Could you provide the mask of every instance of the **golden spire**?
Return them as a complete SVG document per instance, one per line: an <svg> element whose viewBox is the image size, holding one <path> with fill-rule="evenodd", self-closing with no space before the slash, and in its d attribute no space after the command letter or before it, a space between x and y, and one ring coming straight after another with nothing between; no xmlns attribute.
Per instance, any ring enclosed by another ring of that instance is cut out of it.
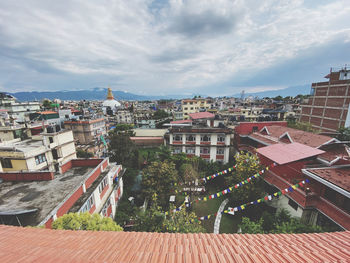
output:
<svg viewBox="0 0 350 263"><path fill-rule="evenodd" d="M113 100L114 99L111 88L108 88L108 92L107 97L108 100Z"/></svg>

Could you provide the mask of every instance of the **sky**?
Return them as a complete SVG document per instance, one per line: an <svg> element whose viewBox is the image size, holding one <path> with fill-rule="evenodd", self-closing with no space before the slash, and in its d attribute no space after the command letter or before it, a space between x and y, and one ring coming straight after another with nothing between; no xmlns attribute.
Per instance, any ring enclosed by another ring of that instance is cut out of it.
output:
<svg viewBox="0 0 350 263"><path fill-rule="evenodd" d="M0 90L6 92L37 91L78 90L109 86L113 89L143 95L202 94L212 96L227 96L239 93L281 89L321 81L332 67L339 68L350 64L350 0L285 0L281 1L269 0L260 1L252 0L103 0L96 1L74 0L49 1L45 0L0 0Z"/></svg>

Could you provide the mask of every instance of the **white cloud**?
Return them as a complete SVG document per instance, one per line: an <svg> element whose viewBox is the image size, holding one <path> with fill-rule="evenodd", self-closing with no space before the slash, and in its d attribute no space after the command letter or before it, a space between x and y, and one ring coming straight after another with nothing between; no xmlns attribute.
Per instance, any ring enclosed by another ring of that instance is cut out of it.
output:
<svg viewBox="0 0 350 263"><path fill-rule="evenodd" d="M304 1L203 0L199 1L171 0L158 6L157 12L151 9L152 1L133 0L123 1L104 0L96 2L79 0L73 1L23 1L1 1L0 6L0 55L8 65L0 66L6 69L0 75L0 85L28 89L48 89L53 82L61 83L64 90L67 86L79 88L83 85L103 85L113 84L113 88L139 93L156 94L160 92L170 93L199 92L203 86L209 87L235 78L250 79L252 73L275 65L283 61L294 58L302 51L325 44L336 39L350 40L350 7L345 0L332 1L328 4L305 6ZM205 92L212 96L218 93L212 89ZM79 78L91 81L79 81ZM70 83L73 75L74 83Z"/></svg>

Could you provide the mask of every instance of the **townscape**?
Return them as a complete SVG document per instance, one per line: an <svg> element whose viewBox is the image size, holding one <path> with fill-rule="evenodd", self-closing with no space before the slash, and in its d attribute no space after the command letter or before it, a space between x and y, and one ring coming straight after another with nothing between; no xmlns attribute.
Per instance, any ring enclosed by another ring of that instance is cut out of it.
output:
<svg viewBox="0 0 350 263"><path fill-rule="evenodd" d="M322 262L350 262L350 70L349 66L350 10L349 2L342 0L305 1L171 0L135 0L67 1L19 0L0 2L0 262L182 262L186 263L263 262L317 263Z"/></svg>

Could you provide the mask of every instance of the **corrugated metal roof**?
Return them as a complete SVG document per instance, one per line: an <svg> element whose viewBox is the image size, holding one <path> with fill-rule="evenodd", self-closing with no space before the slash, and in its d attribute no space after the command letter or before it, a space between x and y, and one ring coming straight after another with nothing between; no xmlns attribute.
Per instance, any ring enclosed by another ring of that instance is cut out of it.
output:
<svg viewBox="0 0 350 263"><path fill-rule="evenodd" d="M268 262L349 262L350 232L341 232L310 234L174 234L164 233L75 231L70 231L14 227L0 225L0 254L1 262L153 262Z"/></svg>
<svg viewBox="0 0 350 263"><path fill-rule="evenodd" d="M282 144L278 143L278 144L271 145L257 149L257 152L262 155L275 162L281 165L284 164L300 160L314 156L322 154L324 151L298 143Z"/></svg>

